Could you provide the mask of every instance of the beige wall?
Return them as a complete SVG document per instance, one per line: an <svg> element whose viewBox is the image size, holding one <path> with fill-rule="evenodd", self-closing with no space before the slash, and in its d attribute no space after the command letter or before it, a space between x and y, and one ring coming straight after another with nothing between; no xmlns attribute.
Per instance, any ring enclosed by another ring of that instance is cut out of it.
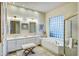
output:
<svg viewBox="0 0 79 59"><path fill-rule="evenodd" d="M41 12L35 13L31 11L21 8L15 7L17 6L8 5L8 10L7 8L8 14L7 13L8 17L13 17L14 16L24 18L22 19L29 18L36 18L38 22L37 25L38 25L37 28L37 35L39 32L39 24L45 24L45 14ZM29 33L29 29L27 30L22 30L21 28L21 31L19 35L23 36L21 35L26 36L31 34L35 34L33 33ZM10 33L9 32L9 31L8 31L8 35L9 33L11 37L12 36L16 36L16 34L12 35ZM24 22L28 23L26 21L22 20L21 24L22 22L26 23ZM9 23L10 20L8 18L7 21ZM8 28L8 29L9 30L9 26L8 24Z"/></svg>
<svg viewBox="0 0 79 59"><path fill-rule="evenodd" d="M1 1L0 3L0 35L1 33ZM1 42L1 34L0 36L0 44Z"/></svg>
<svg viewBox="0 0 79 59"><path fill-rule="evenodd" d="M78 41L78 57L79 55L79 3L77 4L78 6L78 31L77 35Z"/></svg>
<svg viewBox="0 0 79 59"><path fill-rule="evenodd" d="M49 37L49 33L48 29L49 29L48 25L48 21L51 16L54 16L63 15L65 19L68 18L68 17L73 15L77 13L77 3L67 3L53 10L48 12L47 14L46 12L46 32L48 37Z"/></svg>
<svg viewBox="0 0 79 59"><path fill-rule="evenodd" d="M51 16L58 16L58 15L63 15L66 20L69 17L76 14L79 13L79 11L78 11L79 9L77 10L77 3L68 3L61 6L53 10L50 11L48 13L46 13L46 32L48 37L49 37L49 30L48 29L49 29L49 26L48 26L48 21ZM79 23L78 23L78 29L77 30L78 30L78 34L76 33L74 34L74 36L78 37L78 50L79 50ZM69 32L67 33L66 31L66 33L68 36L70 34ZM79 51L78 51L78 55L79 55ZM68 24L67 25L69 27ZM79 22L79 20L78 21ZM78 6L79 7L79 6ZM77 12L78 11L78 12ZM66 27L67 28L67 27ZM77 32L77 31L76 32ZM69 34L68 33L69 33ZM75 37L74 38L75 38Z"/></svg>

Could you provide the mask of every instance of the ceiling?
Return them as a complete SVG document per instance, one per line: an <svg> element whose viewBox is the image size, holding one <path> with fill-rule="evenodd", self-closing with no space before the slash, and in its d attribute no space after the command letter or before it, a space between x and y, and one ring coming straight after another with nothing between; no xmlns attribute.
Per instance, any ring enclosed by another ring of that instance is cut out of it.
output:
<svg viewBox="0 0 79 59"><path fill-rule="evenodd" d="M19 6L30 9L37 11L46 13L47 12L56 8L66 3L64 2L17 2L12 4Z"/></svg>

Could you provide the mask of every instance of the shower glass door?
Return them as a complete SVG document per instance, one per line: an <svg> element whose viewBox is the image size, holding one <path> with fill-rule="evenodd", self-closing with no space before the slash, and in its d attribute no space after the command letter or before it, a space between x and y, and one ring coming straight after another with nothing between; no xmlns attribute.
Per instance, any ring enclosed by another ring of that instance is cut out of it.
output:
<svg viewBox="0 0 79 59"><path fill-rule="evenodd" d="M66 20L65 21L65 55L68 56L77 56L77 48L78 44L77 33L77 23L78 25L77 20L77 16L74 16Z"/></svg>

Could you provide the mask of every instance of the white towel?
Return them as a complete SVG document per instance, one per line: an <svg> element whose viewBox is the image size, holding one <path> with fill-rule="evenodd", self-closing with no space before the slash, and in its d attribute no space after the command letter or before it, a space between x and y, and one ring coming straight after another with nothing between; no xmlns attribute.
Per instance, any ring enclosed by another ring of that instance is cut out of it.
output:
<svg viewBox="0 0 79 59"><path fill-rule="evenodd" d="M72 38L69 38L69 48L72 48Z"/></svg>

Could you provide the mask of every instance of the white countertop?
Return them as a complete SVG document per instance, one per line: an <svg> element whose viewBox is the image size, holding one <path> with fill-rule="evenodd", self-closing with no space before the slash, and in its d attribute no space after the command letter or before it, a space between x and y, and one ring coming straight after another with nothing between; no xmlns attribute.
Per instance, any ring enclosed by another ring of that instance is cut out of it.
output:
<svg viewBox="0 0 79 59"><path fill-rule="evenodd" d="M12 37L8 37L7 40L12 40L17 39L28 38L36 37L40 37L40 35L35 35L33 36L18 36Z"/></svg>

